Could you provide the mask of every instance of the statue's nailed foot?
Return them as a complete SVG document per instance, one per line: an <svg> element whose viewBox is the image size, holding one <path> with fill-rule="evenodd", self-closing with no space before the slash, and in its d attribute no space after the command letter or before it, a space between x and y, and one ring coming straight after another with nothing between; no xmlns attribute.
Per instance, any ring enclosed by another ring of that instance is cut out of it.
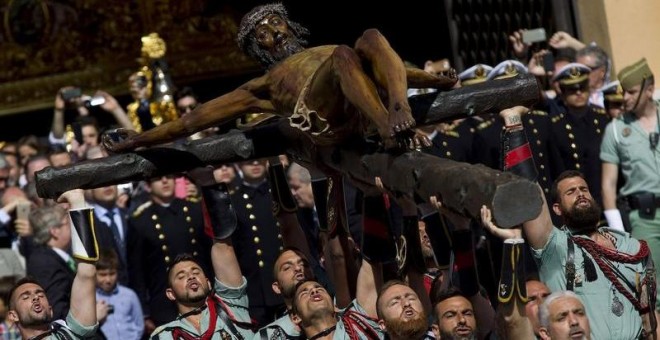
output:
<svg viewBox="0 0 660 340"><path fill-rule="evenodd" d="M389 118L388 123L390 132L390 136L394 137L396 135L415 126L416 123L411 113L411 109L407 101L394 103L389 109Z"/></svg>
<svg viewBox="0 0 660 340"><path fill-rule="evenodd" d="M397 133L395 137L383 139L383 145L385 149L392 150L396 150L411 151L415 150L420 151L423 147L427 147L431 146L431 142L428 137L424 134L417 131L413 129L408 129L401 132Z"/></svg>
<svg viewBox="0 0 660 340"><path fill-rule="evenodd" d="M103 134L102 139L102 143L104 147L108 152L113 153L119 153L133 150L135 147L134 142L134 138L138 133L132 130L123 129L122 127L118 129L110 130Z"/></svg>

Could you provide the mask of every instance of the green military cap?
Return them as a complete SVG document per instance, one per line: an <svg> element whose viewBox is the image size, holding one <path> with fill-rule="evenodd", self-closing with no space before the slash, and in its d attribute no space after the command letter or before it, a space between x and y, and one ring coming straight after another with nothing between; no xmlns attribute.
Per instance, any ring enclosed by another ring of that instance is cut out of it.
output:
<svg viewBox="0 0 660 340"><path fill-rule="evenodd" d="M623 89L627 90L637 85L641 85L644 80L654 75L648 65L646 58L643 58L637 62L622 69L618 74L618 78L620 82Z"/></svg>

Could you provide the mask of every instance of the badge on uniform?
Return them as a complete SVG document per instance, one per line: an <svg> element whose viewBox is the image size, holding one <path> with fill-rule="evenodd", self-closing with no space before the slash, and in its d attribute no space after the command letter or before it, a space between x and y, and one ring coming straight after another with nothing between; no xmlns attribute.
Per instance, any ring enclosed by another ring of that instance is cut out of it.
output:
<svg viewBox="0 0 660 340"><path fill-rule="evenodd" d="M631 132L631 129L629 127L625 127L622 132L623 137L626 137L630 136Z"/></svg>

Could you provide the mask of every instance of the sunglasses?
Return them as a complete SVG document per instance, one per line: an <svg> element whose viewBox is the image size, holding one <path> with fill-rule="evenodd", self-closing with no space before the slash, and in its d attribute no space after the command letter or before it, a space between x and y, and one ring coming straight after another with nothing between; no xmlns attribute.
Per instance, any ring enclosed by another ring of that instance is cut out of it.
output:
<svg viewBox="0 0 660 340"><path fill-rule="evenodd" d="M579 91L583 92L587 92L589 88L589 87L588 83L579 83L581 84L567 85L560 85L560 88L562 92L567 93L575 93Z"/></svg>
<svg viewBox="0 0 660 340"><path fill-rule="evenodd" d="M184 114L194 110L198 105L199 104L189 104L191 105L183 106L178 106L177 109L179 113Z"/></svg>

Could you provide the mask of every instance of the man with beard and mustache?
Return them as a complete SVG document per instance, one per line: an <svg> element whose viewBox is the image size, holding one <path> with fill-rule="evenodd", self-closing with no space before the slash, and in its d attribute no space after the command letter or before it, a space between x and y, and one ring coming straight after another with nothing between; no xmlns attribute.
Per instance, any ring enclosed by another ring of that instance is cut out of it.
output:
<svg viewBox="0 0 660 340"><path fill-rule="evenodd" d="M591 337L595 339L631 339L656 331L654 313L648 313L655 304L655 283L653 271L649 248L645 241L638 241L625 232L605 227L599 227L601 209L592 197L584 177L579 171L564 171L554 182L551 194L553 211L562 218L564 225L560 228L554 228L547 205L543 201L540 216L523 224L523 230L538 265L541 280L553 291L572 290L584 300L591 325ZM520 160L525 157L514 158L509 154L529 147L520 125L521 117L528 110L523 107L515 107L500 112L506 123L503 138L510 146L505 157L509 162L507 168L515 173L525 173L525 167L534 165ZM643 329L642 316L649 319L648 326Z"/></svg>
<svg viewBox="0 0 660 340"><path fill-rule="evenodd" d="M389 339L396 340L406 340L423 339L428 329L427 317L421 301L415 291L402 281L394 280L385 283L381 289L376 303L379 327L388 335Z"/></svg>
<svg viewBox="0 0 660 340"><path fill-rule="evenodd" d="M450 77L433 75L418 69L406 69L402 61L379 31L367 29L352 48L345 45L328 45L304 49L307 29L289 19L283 4L273 3L256 7L244 16L239 27L237 41L243 51L259 61L268 70L265 75L249 81L235 90L206 103L181 118L137 135L133 132L120 131L112 137L123 137L119 141L106 135L103 142L109 150L117 152L161 143L180 138L223 122L232 121L248 113L274 113L290 119L290 124L303 131L318 145L334 145L356 135L378 133L387 148L404 143L408 148L429 145L428 139L409 130L415 124L407 98L407 88L425 88L450 89L456 82L455 72L450 72Z"/></svg>
<svg viewBox="0 0 660 340"><path fill-rule="evenodd" d="M454 288L448 288L434 297L434 311L436 318L436 324L439 340L477 340L477 324L475 312L470 301Z"/></svg>
<svg viewBox="0 0 660 340"><path fill-rule="evenodd" d="M207 340L230 339L252 339L254 326L249 314L249 305L247 293L247 280L242 274L230 237L236 229L236 217L226 187L214 185L212 169L206 173L207 178L200 177L197 184L204 185L203 181L207 181L208 185L202 189L208 217L214 236L214 243L211 249L211 260L215 278L213 285L208 279L197 258L189 254L180 254L174 260L167 274L168 286L166 290L167 298L176 304L179 316L174 320L157 328L151 335L150 339L202 339Z"/></svg>
<svg viewBox="0 0 660 340"><path fill-rule="evenodd" d="M579 340L590 340L590 324L585 311L585 308L580 299L576 294L570 291L556 292L547 297L539 309L540 326L539 331L542 340L566 340L570 339Z"/></svg>
<svg viewBox="0 0 660 340"><path fill-rule="evenodd" d="M53 322L53 311L43 288L37 281L29 277L19 280L10 293L8 319L17 324L23 339L80 339L89 338L95 334L98 327L96 316L96 299L95 295L96 281L96 268L94 263L98 258L98 246L94 235L93 210L86 206L82 189L65 192L58 201L62 203L68 202L70 206L69 214L72 224L72 256L77 260L75 277L71 289L70 308L65 321L61 320Z"/></svg>

